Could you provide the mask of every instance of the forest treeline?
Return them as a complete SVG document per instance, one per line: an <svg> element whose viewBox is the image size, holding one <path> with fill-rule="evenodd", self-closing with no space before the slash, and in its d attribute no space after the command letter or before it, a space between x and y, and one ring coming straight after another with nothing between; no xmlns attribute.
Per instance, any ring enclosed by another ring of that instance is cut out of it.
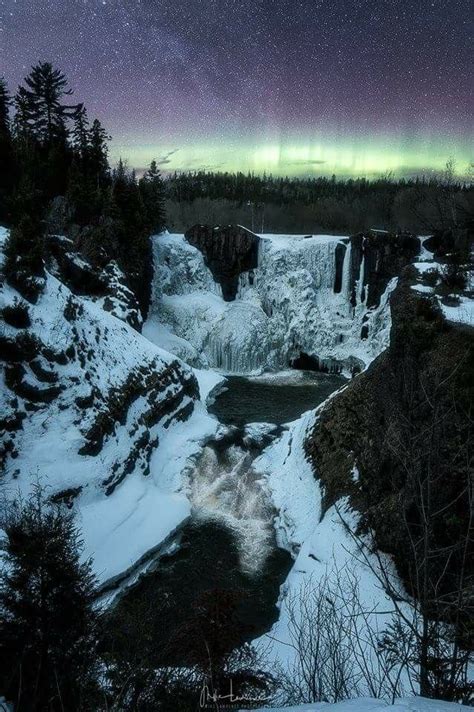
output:
<svg viewBox="0 0 474 712"><path fill-rule="evenodd" d="M7 250L6 277L28 298L35 298L34 277L41 276L43 236L49 232L65 234L73 238L78 249L97 266L101 267L111 260L116 260L126 275L130 286L137 296L143 311L147 309L151 262L149 234L164 229L163 182L155 161L139 180L121 160L112 171L108 159L108 144L111 138L97 118L90 123L85 104L72 102L72 91L64 74L46 61L34 66L13 97L4 79L0 79L0 223L12 228Z"/></svg>
<svg viewBox="0 0 474 712"><path fill-rule="evenodd" d="M258 232L305 233L333 232L352 233L374 228L392 231L408 230L422 234L451 228L453 223L452 210L445 207L454 202L459 223L464 223L474 210L474 187L472 182L462 183L456 179L454 162L449 160L441 177L396 180L390 175L371 180L364 178L342 180L335 177L292 178L267 175L203 171L171 174L165 181L168 223L170 229L180 232L195 223L213 224L232 223L243 224Z"/></svg>

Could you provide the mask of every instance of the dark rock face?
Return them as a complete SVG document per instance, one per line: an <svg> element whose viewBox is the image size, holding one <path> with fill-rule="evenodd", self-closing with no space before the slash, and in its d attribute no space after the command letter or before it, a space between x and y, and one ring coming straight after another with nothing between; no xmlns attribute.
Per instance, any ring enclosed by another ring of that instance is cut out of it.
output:
<svg viewBox="0 0 474 712"><path fill-rule="evenodd" d="M334 293L340 293L342 289L343 268L344 260L346 254L347 246L342 242L337 244L335 252L335 274Z"/></svg>
<svg viewBox="0 0 474 712"><path fill-rule="evenodd" d="M472 445L470 418L474 401L474 329L446 322L436 302L410 290L410 274L406 271L391 298L392 326L390 346L342 392L330 401L322 412L306 442L306 453L323 485L325 509L344 496L348 496L354 509L361 513L361 528L373 530L378 548L391 554L408 589L417 594L410 572L414 560L404 522L416 523L419 519L417 477L424 478L428 472L436 482L432 495L433 511L439 512L433 520L433 546L441 553L433 564L435 573L443 575L443 586L451 575L455 581L461 567L455 555L451 561L448 557L449 548L468 524L471 506L467 495L470 465L468 454ZM353 476L353 465L357 466L358 477ZM469 575L474 575L472 565Z"/></svg>
<svg viewBox="0 0 474 712"><path fill-rule="evenodd" d="M78 251L71 239L58 235L49 235L45 237L44 248L45 258L48 269L61 281L65 283L74 295L103 298L103 308L128 323L139 332L141 329L140 306L136 293L128 287L125 274L119 270L117 264L113 262L107 262L103 268L91 262Z"/></svg>
<svg viewBox="0 0 474 712"><path fill-rule="evenodd" d="M207 225L195 225L186 232L185 236L188 242L200 250L204 257L206 265L210 270L214 278L222 287L224 301L234 301L237 292L239 275L244 272L250 271L258 266L258 252L259 236L240 226L232 225L220 227L211 227Z"/></svg>
<svg viewBox="0 0 474 712"><path fill-rule="evenodd" d="M342 372L343 365L340 363L332 359L320 359L316 356L308 354L304 352L300 352L299 356L291 360L290 365L293 368L299 370L311 371L335 374Z"/></svg>
<svg viewBox="0 0 474 712"><path fill-rule="evenodd" d="M358 300L365 298L367 307L378 306L381 296L385 290L390 279L399 276L405 266L419 254L420 246L420 240L410 233L401 233L395 234L370 232L366 234L359 234L351 237L351 281L352 287L351 302L354 307ZM359 278L361 265L364 259L364 271L362 283L358 285L360 293L356 294L356 283ZM336 270L336 284L337 282L337 268Z"/></svg>

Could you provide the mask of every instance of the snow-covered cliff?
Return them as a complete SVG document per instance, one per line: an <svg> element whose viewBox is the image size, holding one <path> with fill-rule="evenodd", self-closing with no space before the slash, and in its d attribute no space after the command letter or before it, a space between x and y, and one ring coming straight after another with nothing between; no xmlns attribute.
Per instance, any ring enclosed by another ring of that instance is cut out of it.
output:
<svg viewBox="0 0 474 712"><path fill-rule="evenodd" d="M192 369L175 357L153 345L128 323L129 309L121 297L126 287L119 288L120 270L108 270L115 298L82 296L74 293L62 277L56 259L52 259L46 274L44 289L36 304L26 304L15 290L0 279L0 435L1 493L8 498L26 494L37 481L44 485L46 495L75 509L85 542L85 556L93 555L96 572L101 582L116 576L133 566L146 552L160 544L190 513L190 503L183 490L181 473L189 457L200 449L200 441L215 430L216 422L208 416L199 398L199 388ZM14 316L19 303L28 312L21 329ZM69 251L69 258L79 270L89 266L77 254ZM0 227L0 274L3 242L7 233Z"/></svg>
<svg viewBox="0 0 474 712"><path fill-rule="evenodd" d="M354 275L354 259L351 239L325 235L309 236L260 235L257 267L240 275L235 301L224 301L220 287L214 280L200 251L188 243L183 235L167 235L154 237L155 274L150 315L143 332L157 344L178 354L192 365L220 369L226 372L247 373L268 369L283 369L304 353L323 366L343 365L348 370L355 365L364 367L388 345L390 325L388 299L397 279L390 279L378 303L368 308L364 278L365 256L360 261L358 274Z"/></svg>

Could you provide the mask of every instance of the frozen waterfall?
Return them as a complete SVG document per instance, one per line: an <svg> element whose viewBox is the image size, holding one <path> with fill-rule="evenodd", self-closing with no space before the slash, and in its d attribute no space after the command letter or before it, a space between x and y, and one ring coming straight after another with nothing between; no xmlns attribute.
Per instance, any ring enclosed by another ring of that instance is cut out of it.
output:
<svg viewBox="0 0 474 712"><path fill-rule="evenodd" d="M397 280L391 280L377 308L366 309L364 283L364 258L355 285L351 284L351 242L349 238L325 235L311 236L260 235L258 267L240 275L236 299L230 303L223 300L221 288L214 280L199 250L189 244L182 235L166 235L154 237L155 274L150 315L144 330L147 337L181 357L193 366L219 369L225 372L242 374L285 368L303 352L314 357L322 363L339 362L349 369L353 364L366 365L388 345L390 322L388 297ZM355 298L351 300L353 286Z"/></svg>

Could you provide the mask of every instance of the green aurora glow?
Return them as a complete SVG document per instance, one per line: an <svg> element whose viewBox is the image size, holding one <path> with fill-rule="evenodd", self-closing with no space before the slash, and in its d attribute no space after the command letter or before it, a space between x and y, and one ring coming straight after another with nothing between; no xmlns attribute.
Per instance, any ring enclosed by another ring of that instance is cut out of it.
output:
<svg viewBox="0 0 474 712"><path fill-rule="evenodd" d="M197 141L164 145L148 140L129 143L115 143L112 147L111 157L113 161L121 157L139 169L149 164L151 158L157 158L164 172L206 170L235 172L239 171L293 176L304 175L335 175L339 177L375 177L389 173L396 177L437 174L442 172L449 158L454 158L458 177L468 176L469 167L474 159L473 142L465 138L456 141L438 137L428 138L417 137L410 140L378 136L373 138L341 139L333 137L312 139L245 141L215 139L215 142Z"/></svg>

